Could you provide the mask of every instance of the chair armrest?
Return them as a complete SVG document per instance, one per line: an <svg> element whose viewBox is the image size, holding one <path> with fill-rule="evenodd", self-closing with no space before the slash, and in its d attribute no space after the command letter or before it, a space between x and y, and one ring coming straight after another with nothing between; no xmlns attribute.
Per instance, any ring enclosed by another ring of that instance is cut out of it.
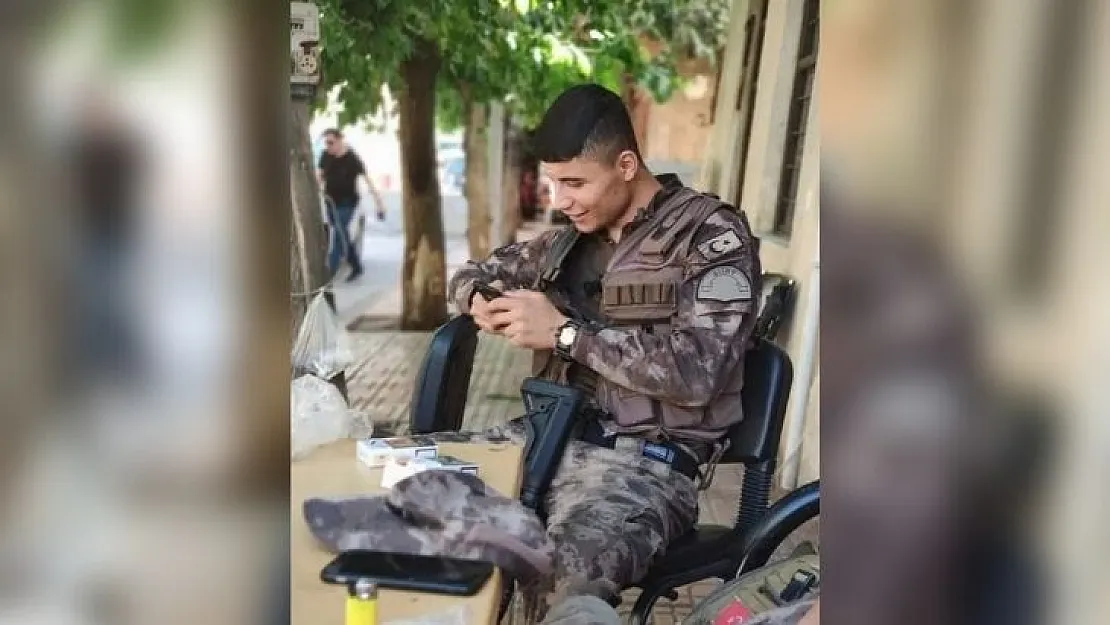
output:
<svg viewBox="0 0 1110 625"><path fill-rule="evenodd" d="M738 576L766 565L771 556L787 537L805 523L818 515L820 506L819 481L814 481L791 492L771 506L763 517L745 535L741 561L737 574Z"/></svg>

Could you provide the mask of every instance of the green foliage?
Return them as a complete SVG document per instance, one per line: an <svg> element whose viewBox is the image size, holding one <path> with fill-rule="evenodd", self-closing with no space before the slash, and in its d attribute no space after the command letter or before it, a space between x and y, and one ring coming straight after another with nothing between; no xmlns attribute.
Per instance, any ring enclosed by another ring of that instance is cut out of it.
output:
<svg viewBox="0 0 1110 625"><path fill-rule="evenodd" d="M436 92L436 123L439 130L449 132L462 128L466 122L465 102L454 84L442 74L438 78Z"/></svg>
<svg viewBox="0 0 1110 625"><path fill-rule="evenodd" d="M180 20L187 6L186 0L103 0L100 8L103 12L103 18L108 27L106 38L105 61L118 67L140 64L161 52L172 37L175 28L180 27ZM64 32L74 24L71 12L61 11L58 15L51 13L51 18L42 23L40 32L48 39Z"/></svg>
<svg viewBox="0 0 1110 625"><path fill-rule="evenodd" d="M113 52L117 59L123 61L143 56L147 53L158 48L159 44L167 39L175 26L183 8L183 3L179 0L113 0L106 5L109 14L108 18L117 30L117 35L112 38Z"/></svg>
<svg viewBox="0 0 1110 625"><path fill-rule="evenodd" d="M395 93L401 88L400 67L420 38L437 43L442 59L437 91L438 126L452 130L465 123L464 95L476 101L502 99L526 126L535 122L556 95L573 84L592 80L620 92L627 74L659 101L666 101L680 85L674 61L684 57L709 57L725 43L730 0L419 0L316 0L321 12L322 94L339 85L340 124L355 124L378 112L383 104L382 84ZM117 58L133 57L156 47L181 14L182 0L109 0L106 5L117 28L113 37ZM663 52L651 59L643 52L640 37L664 43ZM327 99L320 97L316 106L324 106Z"/></svg>
<svg viewBox="0 0 1110 625"><path fill-rule="evenodd" d="M323 90L339 85L340 124L349 124L379 111L383 103L381 85L386 84L394 94L402 87L399 68L418 40L435 42L442 58L437 83L437 126L446 131L464 125L466 101L502 100L524 126L533 125L557 94L574 84L592 80L620 93L628 76L660 102L668 100L680 84L675 64L678 58L696 56L711 57L725 41L729 0L420 0L318 0L321 9ZM642 46L643 38L661 43L662 50L653 57Z"/></svg>

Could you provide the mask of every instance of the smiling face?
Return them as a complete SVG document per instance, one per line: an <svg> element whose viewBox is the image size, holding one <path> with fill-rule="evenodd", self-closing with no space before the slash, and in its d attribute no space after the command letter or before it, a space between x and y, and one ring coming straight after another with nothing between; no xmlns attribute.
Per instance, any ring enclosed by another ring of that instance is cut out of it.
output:
<svg viewBox="0 0 1110 625"><path fill-rule="evenodd" d="M541 171L550 182L552 206L566 215L579 232L590 233L614 226L627 216L633 197L633 182L639 167L638 157L631 151L625 150L612 160L588 156L579 156L565 162L541 162Z"/></svg>

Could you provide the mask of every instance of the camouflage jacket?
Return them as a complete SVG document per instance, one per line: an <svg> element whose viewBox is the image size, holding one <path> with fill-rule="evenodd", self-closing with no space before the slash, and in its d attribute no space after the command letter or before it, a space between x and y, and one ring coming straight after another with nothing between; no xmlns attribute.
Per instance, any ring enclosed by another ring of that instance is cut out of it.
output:
<svg viewBox="0 0 1110 625"><path fill-rule="evenodd" d="M564 302L595 320L580 334L572 351L574 365L600 377L597 390L602 407L616 413L610 430L642 432L653 427L680 439L713 440L741 416L737 400L741 384L743 357L753 330L761 276L757 241L742 213L718 200L683 187L675 176L662 176L663 189L624 230L619 243L606 242L604 234L581 235L564 262L554 293L548 292L557 306ZM476 281L500 281L509 289L533 289L546 267L545 261L562 232L555 229L530 241L499 247L484 261L468 263L453 276L448 291L461 312L467 312ZM649 259L652 244L661 248L660 262ZM653 293L662 305L650 306ZM718 408L727 395L727 410Z"/></svg>

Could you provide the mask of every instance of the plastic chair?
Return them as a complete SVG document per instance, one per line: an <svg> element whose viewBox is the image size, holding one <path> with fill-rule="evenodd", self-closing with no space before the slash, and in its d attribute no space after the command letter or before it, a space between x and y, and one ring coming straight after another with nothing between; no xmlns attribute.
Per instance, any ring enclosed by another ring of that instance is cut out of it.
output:
<svg viewBox="0 0 1110 625"><path fill-rule="evenodd" d="M478 338L478 329L470 316L459 314L434 332L431 343L417 377L410 408L410 429L413 434L427 434L461 429Z"/></svg>

